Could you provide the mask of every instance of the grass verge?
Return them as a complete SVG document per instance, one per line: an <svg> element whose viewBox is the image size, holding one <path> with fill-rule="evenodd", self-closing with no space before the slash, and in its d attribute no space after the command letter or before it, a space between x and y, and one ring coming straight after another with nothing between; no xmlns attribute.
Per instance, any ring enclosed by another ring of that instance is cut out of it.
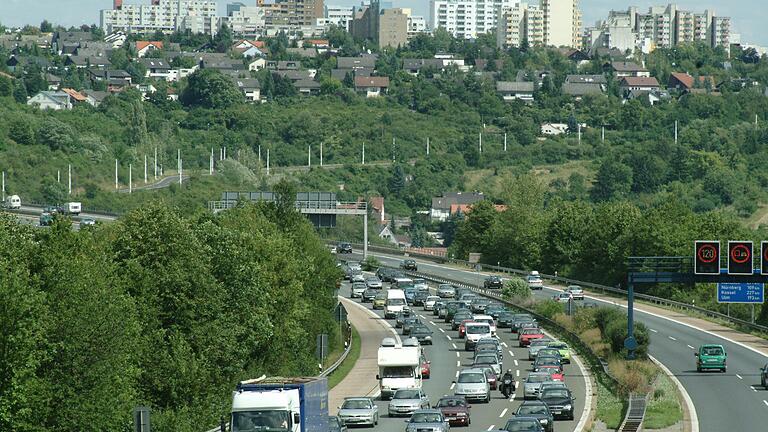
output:
<svg viewBox="0 0 768 432"><path fill-rule="evenodd" d="M623 419L624 406L624 402L605 387L598 382L597 391L597 399L596 418L604 422L609 430L615 430L620 426Z"/></svg>
<svg viewBox="0 0 768 432"><path fill-rule="evenodd" d="M674 384L666 375L662 373L657 378L654 384L654 389L648 404L644 424L644 429L662 429L673 425L682 420L683 416L682 408L677 395L677 390Z"/></svg>
<svg viewBox="0 0 768 432"><path fill-rule="evenodd" d="M361 347L361 343L359 335L356 329L352 325L352 345L349 354L342 364L332 373L328 377L328 386L330 390L343 380L354 367L360 355Z"/></svg>

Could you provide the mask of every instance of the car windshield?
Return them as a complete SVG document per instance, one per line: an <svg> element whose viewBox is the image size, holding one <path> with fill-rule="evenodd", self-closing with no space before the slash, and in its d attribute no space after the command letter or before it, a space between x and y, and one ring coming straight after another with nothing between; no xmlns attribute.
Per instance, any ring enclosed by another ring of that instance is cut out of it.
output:
<svg viewBox="0 0 768 432"><path fill-rule="evenodd" d="M558 350L568 349L568 347L566 344L560 343L551 343L547 346L549 347Z"/></svg>
<svg viewBox="0 0 768 432"><path fill-rule="evenodd" d="M342 406L342 409L366 409L370 408L370 402L366 400L345 400Z"/></svg>
<svg viewBox="0 0 768 432"><path fill-rule="evenodd" d="M287 431L289 426L289 415L288 411L266 410L262 411L233 412L232 432L275 431Z"/></svg>
<svg viewBox="0 0 768 432"><path fill-rule="evenodd" d="M410 421L412 423L438 423L443 422L443 418L441 414L437 413L417 413L412 414Z"/></svg>
<svg viewBox="0 0 768 432"><path fill-rule="evenodd" d="M529 375L526 380L526 382L531 383L541 383L549 380L549 376L539 375Z"/></svg>
<svg viewBox="0 0 768 432"><path fill-rule="evenodd" d="M515 419L508 422L504 429L509 432L539 432L539 425L537 420L519 419Z"/></svg>
<svg viewBox="0 0 768 432"><path fill-rule="evenodd" d="M542 397L545 398L567 398L568 396L568 391L564 389L548 389L543 393Z"/></svg>
<svg viewBox="0 0 768 432"><path fill-rule="evenodd" d="M474 364L489 364L489 365L498 363L497 362L495 356L479 356L475 358Z"/></svg>
<svg viewBox="0 0 768 432"><path fill-rule="evenodd" d="M522 405L518 408L517 415L546 414L547 410L546 406L540 405Z"/></svg>
<svg viewBox="0 0 768 432"><path fill-rule="evenodd" d="M385 367L382 373L382 377L387 378L409 378L415 376L412 368L408 366L392 366L390 367Z"/></svg>
<svg viewBox="0 0 768 432"><path fill-rule="evenodd" d="M465 373L459 375L458 382L461 383L484 383L487 381L484 374L478 373Z"/></svg>
<svg viewBox="0 0 768 432"><path fill-rule="evenodd" d="M416 390L397 390L394 395L392 399L419 399L419 392Z"/></svg>
<svg viewBox="0 0 768 432"><path fill-rule="evenodd" d="M483 326L477 325L467 325L466 328L466 333L469 334L479 334L490 333L490 330L488 326L484 325Z"/></svg>
<svg viewBox="0 0 768 432"><path fill-rule="evenodd" d="M438 300L440 298L436 296L428 296L426 299L427 302L434 302Z"/></svg>
<svg viewBox="0 0 768 432"><path fill-rule="evenodd" d="M462 399L440 399L437 404L436 407L466 407L466 401Z"/></svg>
<svg viewBox="0 0 768 432"><path fill-rule="evenodd" d="M723 351L722 348L718 347L704 347L702 351L703 351L703 355L712 356L718 356L723 355Z"/></svg>
<svg viewBox="0 0 768 432"><path fill-rule="evenodd" d="M386 300L386 294L384 293L380 293L376 295L376 300Z"/></svg>
<svg viewBox="0 0 768 432"><path fill-rule="evenodd" d="M527 335L533 335L538 334L541 332L537 329L533 328L529 329L527 329L523 330L522 334Z"/></svg>
<svg viewBox="0 0 768 432"><path fill-rule="evenodd" d="M387 304L390 306L401 306L405 305L405 301L404 299L394 298L393 299L389 299L387 300Z"/></svg>

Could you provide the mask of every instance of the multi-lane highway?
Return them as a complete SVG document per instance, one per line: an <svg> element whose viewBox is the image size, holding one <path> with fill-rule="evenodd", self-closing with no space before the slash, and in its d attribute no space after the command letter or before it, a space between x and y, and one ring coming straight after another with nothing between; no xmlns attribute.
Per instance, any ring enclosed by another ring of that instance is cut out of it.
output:
<svg viewBox="0 0 768 432"><path fill-rule="evenodd" d="M433 315L431 311L423 311L421 307L413 307L418 317L433 330L433 345L424 347L427 359L431 361L431 378L424 381L424 388L430 398L431 403L435 404L441 396L453 394L453 383L461 369L471 366L472 357L470 352L464 350L464 342L450 326ZM471 414L472 424L468 429L474 431L487 431L502 428L521 403L523 390L521 382L531 370L531 362L527 360L527 349L518 347L516 339L509 329L499 329L499 335L504 347L503 370L511 369L516 375L518 382L517 391L513 398L507 399L497 390L492 390L492 399L490 403L472 403ZM555 431L574 431L578 426L583 427L587 417L584 413L585 402L589 400L587 396L587 388L583 368L575 362L565 366L566 383L576 397L574 421L558 420L555 425ZM388 401L377 400L381 417L379 425L376 429L383 432L401 432L405 427L403 417L391 418L387 416ZM379 310L372 310L370 302L360 304L371 311L371 315L383 320L383 312ZM340 295L350 297L350 287L345 282L340 291ZM360 299L353 300L360 303Z"/></svg>
<svg viewBox="0 0 768 432"><path fill-rule="evenodd" d="M666 317L635 310L635 320L644 323L652 332L649 353L669 369L680 382L689 396L695 408L694 421L702 432L745 431L755 431L768 430L768 391L760 387L758 369L768 362L768 355L755 349ZM722 344L727 352L728 373L696 373L694 350L706 343ZM483 274L417 259L420 272L437 275L475 285ZM403 257L376 253L375 257L384 265L397 266ZM549 297L563 288L548 286L539 295ZM588 297L585 301L606 304L603 300ZM361 255L354 255L358 260Z"/></svg>

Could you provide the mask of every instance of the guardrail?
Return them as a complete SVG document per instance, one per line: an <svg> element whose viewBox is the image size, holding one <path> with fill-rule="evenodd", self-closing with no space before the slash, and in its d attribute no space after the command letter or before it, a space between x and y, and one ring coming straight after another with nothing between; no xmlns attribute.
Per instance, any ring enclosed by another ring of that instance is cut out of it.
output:
<svg viewBox="0 0 768 432"><path fill-rule="evenodd" d="M635 299L640 300L674 309L690 311L712 318L723 320L748 329L768 333L768 326L757 324L718 312L696 306L691 304L635 292ZM628 292L623 289L569 278L541 273L542 279L558 282L565 285L578 285L595 291L599 291L603 294L626 298ZM369 245L369 251L393 254L407 254L412 257L433 260L443 263L448 263L462 265L473 269L476 264L468 261L453 258L439 257L427 254L409 253L401 249ZM530 273L525 270L486 264L481 264L482 268L496 272L524 276ZM353 244L353 246L362 248L362 244Z"/></svg>
<svg viewBox="0 0 768 432"><path fill-rule="evenodd" d="M648 395L646 394L637 394L631 393L629 399L629 403L626 415L621 425L618 430L620 432L637 432L642 430L642 426L646 410Z"/></svg>

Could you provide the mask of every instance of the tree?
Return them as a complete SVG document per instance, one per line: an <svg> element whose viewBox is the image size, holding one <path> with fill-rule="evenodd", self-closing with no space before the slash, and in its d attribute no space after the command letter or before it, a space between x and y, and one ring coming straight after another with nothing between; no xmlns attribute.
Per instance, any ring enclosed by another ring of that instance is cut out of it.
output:
<svg viewBox="0 0 768 432"><path fill-rule="evenodd" d="M29 145L34 144L35 140L35 132L31 123L25 118L18 118L11 122L8 132L8 136L18 144Z"/></svg>
<svg viewBox="0 0 768 432"><path fill-rule="evenodd" d="M40 32L45 33L49 33L53 32L53 25L46 20L43 20L40 25Z"/></svg>
<svg viewBox="0 0 768 432"><path fill-rule="evenodd" d="M609 159L601 164L596 177L596 181L591 191L591 196L594 201L606 201L614 199L619 199L628 196L632 186L632 169L626 165L613 159Z"/></svg>
<svg viewBox="0 0 768 432"><path fill-rule="evenodd" d="M74 131L69 125L53 117L46 117L38 131L38 140L41 144L46 145L52 150L70 150L74 142Z"/></svg>
<svg viewBox="0 0 768 432"><path fill-rule="evenodd" d="M325 77L321 82L321 94L334 95L339 92L342 88L341 82L336 79L329 77Z"/></svg>
<svg viewBox="0 0 768 432"><path fill-rule="evenodd" d="M632 191L652 193L657 191L666 181L668 168L666 162L658 156L647 153L636 153L631 156L628 161L632 171Z"/></svg>
<svg viewBox="0 0 768 432"><path fill-rule="evenodd" d="M504 284L502 291L502 296L507 299L526 299L532 297L531 290L529 287L527 282L523 279L519 277L514 277L507 280Z"/></svg>
<svg viewBox="0 0 768 432"><path fill-rule="evenodd" d="M228 51L232 47L233 43L233 34L231 29L225 24L220 28L218 33L214 36L213 41L213 45L217 52L223 53Z"/></svg>
<svg viewBox="0 0 768 432"><path fill-rule="evenodd" d="M28 99L27 89L23 81L17 79L14 86L13 95L17 103L22 104L26 104Z"/></svg>
<svg viewBox="0 0 768 432"><path fill-rule="evenodd" d="M393 169L392 174L389 180L388 184L388 188L391 193L396 196L399 197L405 187L405 176L404 172L402 168L399 164L396 164Z"/></svg>
<svg viewBox="0 0 768 432"><path fill-rule="evenodd" d="M13 95L14 87L12 79L3 75L0 75L0 97L4 97Z"/></svg>
<svg viewBox="0 0 768 432"><path fill-rule="evenodd" d="M43 198L47 203L58 204L66 202L68 190L65 185L52 179L46 181L43 186L42 191Z"/></svg>
<svg viewBox="0 0 768 432"><path fill-rule="evenodd" d="M187 87L184 90L181 96L181 101L185 106L192 107L198 107L221 110L229 108L233 106L244 102L244 96L234 83L228 78L216 70L210 69L203 69L195 72L188 77Z"/></svg>

